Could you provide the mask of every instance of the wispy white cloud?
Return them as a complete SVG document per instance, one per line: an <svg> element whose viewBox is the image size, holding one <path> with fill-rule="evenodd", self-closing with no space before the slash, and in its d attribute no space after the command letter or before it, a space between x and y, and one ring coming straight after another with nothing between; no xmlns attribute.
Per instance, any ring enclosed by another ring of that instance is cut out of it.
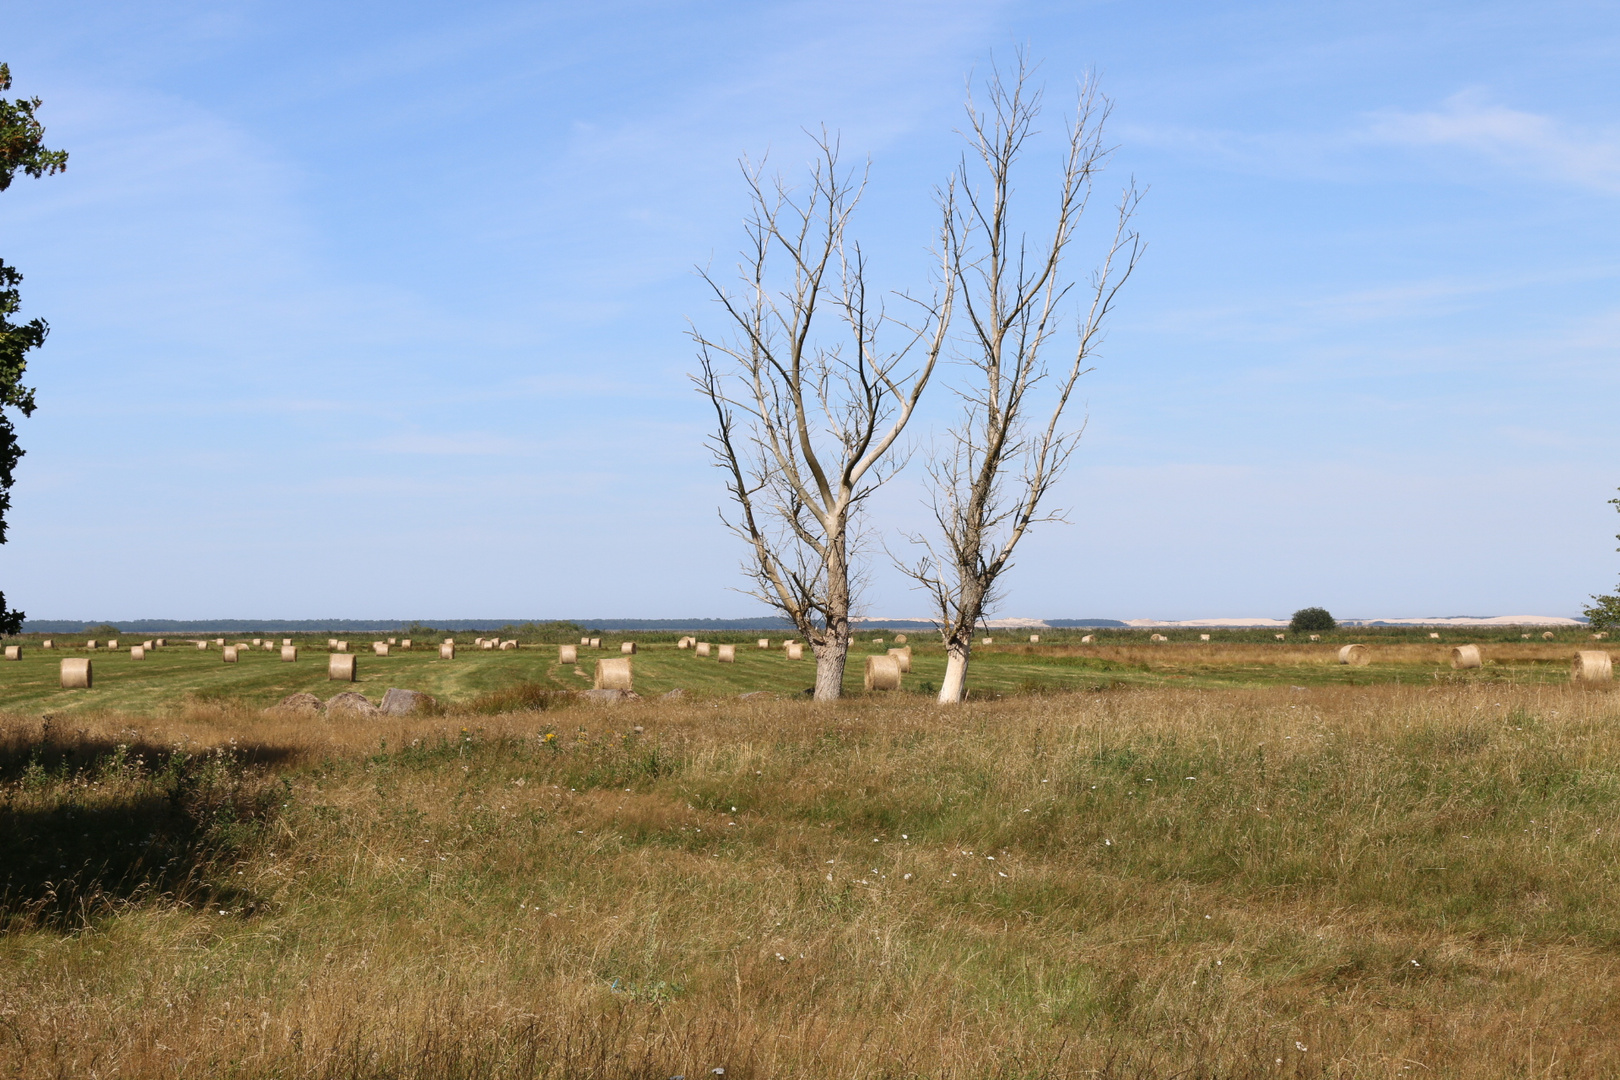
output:
<svg viewBox="0 0 1620 1080"><path fill-rule="evenodd" d="M1620 194L1620 129L1584 130L1552 117L1492 103L1481 90L1470 90L1449 97L1440 108L1422 112L1389 111L1377 114L1358 136L1367 143L1455 149L1490 160L1519 173L1611 194Z"/></svg>

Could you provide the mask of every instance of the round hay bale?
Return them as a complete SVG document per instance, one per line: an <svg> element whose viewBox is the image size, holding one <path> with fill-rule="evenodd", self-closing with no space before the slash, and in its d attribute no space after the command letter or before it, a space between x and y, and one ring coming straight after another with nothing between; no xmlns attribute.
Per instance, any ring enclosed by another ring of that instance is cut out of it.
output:
<svg viewBox="0 0 1620 1080"><path fill-rule="evenodd" d="M18 645L5 646L5 659L9 661L20 661L22 657L22 647Z"/></svg>
<svg viewBox="0 0 1620 1080"><path fill-rule="evenodd" d="M1549 641L1554 640L1555 635L1550 630L1542 633L1543 640Z"/></svg>
<svg viewBox="0 0 1620 1080"><path fill-rule="evenodd" d="M711 655L711 647L710 643L704 642L697 642L694 648L695 655L699 657L707 657Z"/></svg>
<svg viewBox="0 0 1620 1080"><path fill-rule="evenodd" d="M874 638L871 643L873 644L880 645L884 644L884 638Z"/></svg>
<svg viewBox="0 0 1620 1080"><path fill-rule="evenodd" d="M491 639L480 639L475 642L481 650L494 650L496 646L497 642Z"/></svg>
<svg viewBox="0 0 1620 1080"><path fill-rule="evenodd" d="M1428 636L1431 640L1439 640L1441 636L1438 632L1430 632Z"/></svg>
<svg viewBox="0 0 1620 1080"><path fill-rule="evenodd" d="M578 663L578 650L577 646L569 645L560 645L558 652L558 663L572 665Z"/></svg>
<svg viewBox="0 0 1620 1080"><path fill-rule="evenodd" d="M1338 663L1343 665L1366 666L1370 660L1370 653L1366 646L1359 644L1349 644L1341 647L1338 653Z"/></svg>
<svg viewBox="0 0 1620 1080"><path fill-rule="evenodd" d="M899 645L903 645L907 644L907 635L903 634L896 634L894 637L895 644Z"/></svg>
<svg viewBox="0 0 1620 1080"><path fill-rule="evenodd" d="M1038 644L1040 641L1040 635L1036 634L1029 636L1029 643L1034 644Z"/></svg>
<svg viewBox="0 0 1620 1080"><path fill-rule="evenodd" d="M93 641L87 641L86 646L86 650L93 650L97 648L97 642Z"/></svg>
<svg viewBox="0 0 1620 1080"><path fill-rule="evenodd" d="M119 645L118 639L111 639L107 641L106 646L109 649L117 649Z"/></svg>
<svg viewBox="0 0 1620 1080"><path fill-rule="evenodd" d="M912 653L911 648L908 646L903 648L892 648L888 649L888 655L895 658L899 665L902 674L910 672L911 668Z"/></svg>
<svg viewBox="0 0 1620 1080"><path fill-rule="evenodd" d="M399 644L400 649L408 651L412 648L412 639L402 639Z"/></svg>
<svg viewBox="0 0 1620 1080"><path fill-rule="evenodd" d="M296 662L298 658L298 652L297 648L289 644L280 647L280 659L284 662Z"/></svg>
<svg viewBox="0 0 1620 1080"><path fill-rule="evenodd" d="M1470 669L1481 668L1483 660L1479 646L1470 644L1453 647L1451 651L1451 665L1453 669Z"/></svg>
<svg viewBox="0 0 1620 1080"><path fill-rule="evenodd" d="M988 636L981 639L981 644L987 646L993 644L993 638Z"/></svg>
<svg viewBox="0 0 1620 1080"><path fill-rule="evenodd" d="M894 656L870 656L866 657L863 681L863 687L866 692L889 691L899 690L901 686L902 674L899 662Z"/></svg>
<svg viewBox="0 0 1620 1080"><path fill-rule="evenodd" d="M1089 634L1081 637L1081 644L1091 644L1095 642L1095 635Z"/></svg>
<svg viewBox="0 0 1620 1080"><path fill-rule="evenodd" d="M785 649L786 658L790 660L799 660L803 658L803 644L795 642L787 645Z"/></svg>
<svg viewBox="0 0 1620 1080"><path fill-rule="evenodd" d="M455 657L455 645L451 642L445 642L439 646L439 658L443 660L453 660Z"/></svg>
<svg viewBox="0 0 1620 1080"><path fill-rule="evenodd" d="M336 649L338 642L338 640L334 638L329 638L327 641L327 647L330 649Z"/></svg>
<svg viewBox="0 0 1620 1080"><path fill-rule="evenodd" d="M129 652L132 660L144 660L146 653L146 647L142 645L131 646Z"/></svg>
<svg viewBox="0 0 1620 1080"><path fill-rule="evenodd" d="M1282 633L1278 633L1273 636L1276 641L1286 641L1286 635Z"/></svg>
<svg viewBox="0 0 1620 1080"><path fill-rule="evenodd" d="M1604 640L1607 636L1607 632L1597 632L1591 634L1592 640ZM45 642L46 647L49 647L49 642Z"/></svg>
<svg viewBox="0 0 1620 1080"><path fill-rule="evenodd" d="M454 646L455 642L453 637L448 637L443 640L441 644Z"/></svg>
<svg viewBox="0 0 1620 1080"><path fill-rule="evenodd" d="M595 648L601 648L601 638L597 637L592 637L589 642L590 647Z"/></svg>
<svg viewBox="0 0 1620 1080"><path fill-rule="evenodd" d="M1164 636L1156 633L1150 634L1150 642L1166 642L1169 640Z"/></svg>
<svg viewBox="0 0 1620 1080"><path fill-rule="evenodd" d="M580 640L580 645L584 646L588 646L590 642L590 637L582 637Z"/></svg>
<svg viewBox="0 0 1620 1080"><path fill-rule="evenodd" d="M1526 633L1521 635L1521 640L1531 640L1532 634Z"/></svg>
<svg viewBox="0 0 1620 1080"><path fill-rule="evenodd" d="M357 656L344 653L336 653L329 656L328 673L328 679L332 681L356 681L357 675Z"/></svg>
<svg viewBox="0 0 1620 1080"><path fill-rule="evenodd" d="M148 650L154 648L154 642L151 640L146 640L141 643L141 647Z"/></svg>
<svg viewBox="0 0 1620 1080"><path fill-rule="evenodd" d="M517 650L519 646L517 641L509 639L500 643L499 649L513 651Z"/></svg>
<svg viewBox="0 0 1620 1080"><path fill-rule="evenodd" d="M388 638L387 642L390 646L398 644L397 638ZM284 644L291 643L289 642L284 642Z"/></svg>
<svg viewBox="0 0 1620 1080"><path fill-rule="evenodd" d="M198 650L205 651L208 649L208 641L199 641L195 644Z"/></svg>
<svg viewBox="0 0 1620 1080"><path fill-rule="evenodd" d="M632 661L626 657L601 659L597 661L595 669L594 689L631 691L633 679Z"/></svg>
<svg viewBox="0 0 1620 1080"><path fill-rule="evenodd" d="M61 689L83 688L88 689L92 687L92 661L87 658L64 658L60 663L59 677Z"/></svg>
<svg viewBox="0 0 1620 1080"><path fill-rule="evenodd" d="M1211 639L1211 635L1206 633L1200 635L1200 640L1203 642L1209 642Z"/></svg>
<svg viewBox="0 0 1620 1080"><path fill-rule="evenodd" d="M1612 661L1607 652L1600 650L1581 650L1576 653L1572 661L1571 683L1584 684L1611 683L1613 678Z"/></svg>
<svg viewBox="0 0 1620 1080"><path fill-rule="evenodd" d="M693 641L690 637L682 636L677 643L677 648L681 650L685 650L691 647Z"/></svg>
<svg viewBox="0 0 1620 1080"><path fill-rule="evenodd" d="M256 638L251 640L252 645L256 647L263 644L263 639Z"/></svg>
<svg viewBox="0 0 1620 1080"><path fill-rule="evenodd" d="M348 641L340 640L336 642L334 647L337 653L346 653L348 650Z"/></svg>
<svg viewBox="0 0 1620 1080"><path fill-rule="evenodd" d="M165 638L159 638L155 639L155 643L156 647L161 648L165 647Z"/></svg>
<svg viewBox="0 0 1620 1080"><path fill-rule="evenodd" d="M222 658L224 663L229 663L234 664L238 662L238 650L236 646L226 646L222 648Z"/></svg>
<svg viewBox="0 0 1620 1080"><path fill-rule="evenodd" d="M263 644L263 649L266 651L275 651L278 647L271 640L266 639Z"/></svg>
<svg viewBox="0 0 1620 1080"><path fill-rule="evenodd" d="M217 638L213 640L214 644L218 646L223 647L226 641L222 638Z"/></svg>
<svg viewBox="0 0 1620 1080"><path fill-rule="evenodd" d="M1313 642L1320 642L1320 634L1311 634L1308 639Z"/></svg>
<svg viewBox="0 0 1620 1080"><path fill-rule="evenodd" d="M733 645L720 645L717 649L717 662L724 663L734 663L736 647Z"/></svg>
<svg viewBox="0 0 1620 1080"><path fill-rule="evenodd" d="M769 639L765 639L757 639L757 648L763 650L768 650L770 647Z"/></svg>
<svg viewBox="0 0 1620 1080"><path fill-rule="evenodd" d="M46 639L41 642L41 647L45 649L54 649L54 641L51 639Z"/></svg>
<svg viewBox="0 0 1620 1080"><path fill-rule="evenodd" d="M621 642L620 651L622 655L633 655L637 653L637 643L633 641Z"/></svg>
<svg viewBox="0 0 1620 1080"><path fill-rule="evenodd" d="M374 654L378 656L385 656L389 655L390 646L385 642L378 641L373 643Z"/></svg>
<svg viewBox="0 0 1620 1080"><path fill-rule="evenodd" d="M293 639L289 638L283 638L281 641L281 645L285 647L293 645Z"/></svg>

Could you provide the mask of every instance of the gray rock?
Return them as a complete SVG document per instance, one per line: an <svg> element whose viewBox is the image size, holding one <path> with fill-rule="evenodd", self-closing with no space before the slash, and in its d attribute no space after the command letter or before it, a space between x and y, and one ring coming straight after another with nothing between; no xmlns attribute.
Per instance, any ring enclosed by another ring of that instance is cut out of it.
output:
<svg viewBox="0 0 1620 1080"><path fill-rule="evenodd" d="M390 688L386 693L378 709L383 715L396 716L406 716L419 711L431 711L437 704L436 699L425 693L406 689Z"/></svg>
<svg viewBox="0 0 1620 1080"><path fill-rule="evenodd" d="M323 702L316 696L309 693L295 693L283 699L273 708L278 711L311 712L317 712L322 708Z"/></svg>
<svg viewBox="0 0 1620 1080"><path fill-rule="evenodd" d="M338 694L326 701L325 710L328 715L341 714L360 716L378 716L380 711L359 692L347 691Z"/></svg>
<svg viewBox="0 0 1620 1080"><path fill-rule="evenodd" d="M640 696L631 691L612 689L592 689L581 692L580 696L587 701L615 704L624 701L633 701L640 700Z"/></svg>

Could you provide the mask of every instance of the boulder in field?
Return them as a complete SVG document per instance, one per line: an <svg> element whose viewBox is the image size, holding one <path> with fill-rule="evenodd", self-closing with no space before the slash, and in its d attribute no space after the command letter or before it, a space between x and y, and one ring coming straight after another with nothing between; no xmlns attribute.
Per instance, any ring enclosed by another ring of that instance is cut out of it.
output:
<svg viewBox="0 0 1620 1080"><path fill-rule="evenodd" d="M378 709L383 715L396 716L406 716L419 711L429 711L437 704L436 699L425 693L406 689L390 688L386 693Z"/></svg>

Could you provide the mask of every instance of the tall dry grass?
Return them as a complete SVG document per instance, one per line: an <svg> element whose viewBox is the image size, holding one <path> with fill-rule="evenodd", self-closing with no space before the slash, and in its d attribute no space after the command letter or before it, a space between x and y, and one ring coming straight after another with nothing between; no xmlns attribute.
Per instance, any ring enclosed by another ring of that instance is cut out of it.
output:
<svg viewBox="0 0 1620 1080"><path fill-rule="evenodd" d="M0 742L7 844L22 825L73 856L89 842L76 824L167 803L169 836L167 877L134 857L109 865L125 877L95 892L86 862L72 904L56 903L12 869L0 948L0 1061L6 1076L562 1077L777 1076L1599 1076L1620 1073L1615 1027L1620 741L1612 696L1553 687L1458 686L1216 692L1134 691L1005 700L949 709L914 701L641 704L480 717L340 723L198 707L137 727L109 715L64 734L17 719Z"/></svg>

